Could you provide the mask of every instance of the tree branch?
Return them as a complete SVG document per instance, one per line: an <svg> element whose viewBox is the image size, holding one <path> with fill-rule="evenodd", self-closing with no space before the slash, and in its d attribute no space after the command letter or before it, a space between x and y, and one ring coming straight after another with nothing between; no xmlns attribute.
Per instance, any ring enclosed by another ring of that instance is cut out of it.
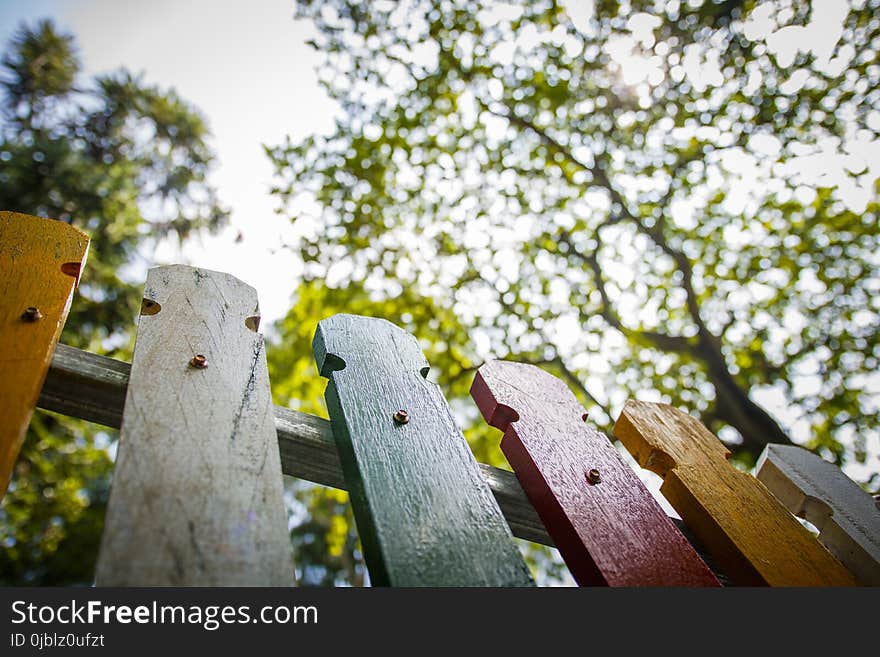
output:
<svg viewBox="0 0 880 657"><path fill-rule="evenodd" d="M649 226L629 209L627 202L611 182L606 169L602 164L600 158L596 157L592 166L588 165L574 155L572 151L530 120L516 115L510 108L505 106L507 111L501 112L487 107L488 111L534 133L542 142L574 164L590 174L595 182L607 191L612 202L620 208L621 216L633 223L640 232L648 237L666 254L671 257L683 275L682 286L686 294L686 307L701 336L711 339L715 337L707 328L700 314L699 301L693 286L693 270L690 261L685 254L671 246L662 231L662 224L658 223Z"/></svg>
<svg viewBox="0 0 880 657"><path fill-rule="evenodd" d="M560 242L565 243L569 248L569 252L576 256L589 267L593 275L596 287L601 299L600 314L607 323L631 339L642 339L663 350L694 355L695 351L695 346L690 339L684 336L670 335L658 332L632 329L624 325L621 319L614 310L607 291L598 259L598 252L600 244L594 250L586 255L577 249L567 231L562 231L559 236ZM596 230L596 239L599 244L598 231L605 225L603 224Z"/></svg>

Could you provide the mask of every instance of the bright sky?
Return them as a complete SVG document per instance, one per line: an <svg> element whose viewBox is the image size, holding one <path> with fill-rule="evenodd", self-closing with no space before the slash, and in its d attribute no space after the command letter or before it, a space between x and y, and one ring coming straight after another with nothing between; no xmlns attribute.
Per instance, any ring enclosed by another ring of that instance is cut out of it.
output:
<svg viewBox="0 0 880 657"><path fill-rule="evenodd" d="M4 46L21 21L52 17L60 27L74 33L87 76L124 67L135 73L144 72L146 82L175 88L181 96L197 106L207 116L219 162L211 180L224 203L232 209L231 226L219 237L189 242L182 257L168 244L154 254L157 265L180 261L233 274L258 289L263 318L262 331L285 314L299 274L293 256L278 248L292 229L289 220L274 213L276 203L268 193L273 170L260 145L277 145L289 134L296 140L314 132L331 130L335 106L319 87L313 70L318 58L305 43L313 31L307 23L293 20L293 0L262 0L246 3L229 0L155 0L148 2L109 0L0 0L0 41ZM234 241L241 231L244 240Z"/></svg>

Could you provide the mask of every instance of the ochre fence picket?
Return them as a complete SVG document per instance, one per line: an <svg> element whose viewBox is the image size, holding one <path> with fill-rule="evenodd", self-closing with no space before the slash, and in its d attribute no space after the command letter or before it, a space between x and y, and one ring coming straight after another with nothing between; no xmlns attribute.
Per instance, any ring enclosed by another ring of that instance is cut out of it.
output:
<svg viewBox="0 0 880 657"><path fill-rule="evenodd" d="M62 223L13 213L0 213L0 256L3 292L0 302L0 489L4 494L28 423L35 406L120 429L118 453L95 577L97 586L295 585L294 570L282 496L282 473L349 492L372 584L394 586L530 586L534 584L513 536L557 547L578 584L617 586L809 585L820 586L880 585L880 513L874 499L831 464L796 446L768 445L753 476L731 466L725 446L697 420L670 405L628 401L614 427L614 435L640 464L663 477L661 492L683 520L669 518L605 434L592 427L582 406L563 382L535 366L505 361L488 361L476 373L471 394L487 422L505 432L500 445L514 472L476 462L438 386L427 379L428 365L415 337L384 319L341 314L320 321L313 350L320 374L328 379L326 398L330 421L273 405L255 290L228 274L179 265L149 270L131 365L57 343L88 248L88 237ZM795 516L805 518L820 530L816 537Z"/></svg>

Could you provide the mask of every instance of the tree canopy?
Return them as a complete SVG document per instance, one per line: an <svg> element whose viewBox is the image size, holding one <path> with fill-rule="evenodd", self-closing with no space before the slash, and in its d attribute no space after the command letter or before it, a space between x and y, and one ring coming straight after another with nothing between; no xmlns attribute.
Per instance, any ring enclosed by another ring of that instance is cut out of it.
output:
<svg viewBox="0 0 880 657"><path fill-rule="evenodd" d="M472 369L487 357L515 358L547 366L568 380L606 430L627 396L649 394L685 407L719 433L743 464L752 463L766 443L797 441L840 463L866 461L866 445L877 442L878 272L877 192L880 113L877 3L596 2L589 15L557 2L336 2L299 3L321 31L313 45L326 55L320 78L342 109L334 134L271 148L280 182L276 191L301 229L306 278L338 289L356 284L390 304L405 290L409 308L425 303L454 315L461 329L444 336L439 317L401 313L420 338L438 347L434 365L447 376ZM784 418L766 410L772 392L785 399Z"/></svg>
<svg viewBox="0 0 880 657"><path fill-rule="evenodd" d="M94 352L127 356L141 300L142 274L150 245L171 234L184 238L194 230L219 228L227 216L206 178L213 156L206 143L208 132L203 116L174 93L146 84L126 71L84 80L73 37L58 30L49 20L31 26L23 25L9 43L2 60L2 120L0 124L0 208L68 222L91 235L89 257L61 341ZM116 432L97 432L86 424L39 411L35 413L0 513L0 581L9 584L90 584L101 534L112 463L109 450Z"/></svg>

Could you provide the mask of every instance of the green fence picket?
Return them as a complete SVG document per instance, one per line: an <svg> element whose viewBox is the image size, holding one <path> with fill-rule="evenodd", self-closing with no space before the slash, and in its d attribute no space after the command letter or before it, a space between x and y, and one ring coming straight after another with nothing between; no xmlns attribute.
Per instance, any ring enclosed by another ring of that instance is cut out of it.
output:
<svg viewBox="0 0 880 657"><path fill-rule="evenodd" d="M425 378L429 366L415 338L386 320L342 314L320 321L314 342L314 353L321 374L329 379L326 399L372 584L378 585L411 586L527 586L533 583L509 528L439 388Z"/></svg>

